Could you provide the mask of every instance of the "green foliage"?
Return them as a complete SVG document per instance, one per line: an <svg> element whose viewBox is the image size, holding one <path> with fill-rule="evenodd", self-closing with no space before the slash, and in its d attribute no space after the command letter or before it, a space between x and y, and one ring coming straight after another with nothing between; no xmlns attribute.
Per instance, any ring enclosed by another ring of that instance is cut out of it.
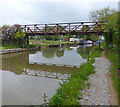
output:
<svg viewBox="0 0 120 107"><path fill-rule="evenodd" d="M94 63L94 59L89 61L86 63L82 63L84 64L80 65L80 67L78 71L79 72L73 72L71 73L71 77L69 77L68 81L63 81L62 85L60 82L60 88L58 89L57 90L56 94L54 95L53 96L49 101L48 105L54 105L58 106L67 105L80 105L80 101L78 101L82 98L82 94L81 91L82 93L81 89L82 91L85 87L85 86L89 87L90 84L85 82L88 80L88 76L91 74L95 73L94 68L94 66L92 64ZM96 49L95 49L93 53L89 56L93 58L97 56L98 52L100 56L100 52L102 51L98 48Z"/></svg>
<svg viewBox="0 0 120 107"><path fill-rule="evenodd" d="M22 30L21 26L17 24L11 26L7 25L3 25L1 29L2 30L2 34L4 35L2 38L2 44L6 44L9 45L7 44L12 45L13 44L14 45L18 45L20 47L24 47L25 43L26 43L24 37L25 39L25 34Z"/></svg>
<svg viewBox="0 0 120 107"><path fill-rule="evenodd" d="M10 26L8 25L4 25L3 24L2 29L4 28L8 28Z"/></svg>
<svg viewBox="0 0 120 107"><path fill-rule="evenodd" d="M86 64L82 64L80 67L79 71L78 72L74 72L72 73L70 79L69 77L69 82L65 81L64 81L62 85L61 83L61 87L57 90L57 92L50 100L49 105L59 105L57 106L64 105L80 105L79 101L77 100L81 99L81 94L80 90L83 90L87 84L85 84L85 82L88 78L89 74L94 73L94 68L91 62L87 62Z"/></svg>
<svg viewBox="0 0 120 107"><path fill-rule="evenodd" d="M118 39L119 41L118 36L119 38L118 33L118 29L120 29L120 26L118 26L118 12L114 13L113 15L111 15L107 24L106 28L109 33L106 35L105 34L105 39L107 48L112 48L114 51L118 49Z"/></svg>
<svg viewBox="0 0 120 107"><path fill-rule="evenodd" d="M95 21L108 21L108 20L110 16L110 15L115 13L115 9L110 9L110 7L108 6L102 9L96 10L91 11L90 14L90 18L89 16L90 20Z"/></svg>
<svg viewBox="0 0 120 107"><path fill-rule="evenodd" d="M118 98L119 104L120 106L120 95L119 97L120 93L120 85L119 80L120 82L120 77L117 76L117 72L116 71L118 68L118 62L119 64L118 59L117 53L113 52L115 51L109 50L105 52L105 54L110 61L111 61L113 65L111 66L110 71L111 71L110 74L114 83L115 88L118 93Z"/></svg>
<svg viewBox="0 0 120 107"><path fill-rule="evenodd" d="M11 45L4 44L1 46L5 49L9 49L20 48L18 45L11 44Z"/></svg>
<svg viewBox="0 0 120 107"><path fill-rule="evenodd" d="M25 47L23 46L25 42L24 40L25 36L25 35L24 31L23 33L21 29L18 29L18 31L14 33L14 38L15 38L17 43L15 43L21 47Z"/></svg>
<svg viewBox="0 0 120 107"><path fill-rule="evenodd" d="M119 67L120 69L120 63L117 62L120 62L120 55L119 57L120 53L120 40L119 36L120 38L119 32L120 26L119 22L120 24L120 17L118 17L119 13L119 12L116 11L110 15L109 14L109 18L107 20L107 24L106 29L108 33L104 36L105 38L105 45L107 45L103 47L108 49L105 54L106 54L107 58L110 59L110 60L113 64L110 70L111 70L111 73L110 74L114 83L115 88L118 93L120 95L120 84L118 82L120 79L120 77L117 77L117 73L116 71ZM120 104L120 96L118 97L119 101L119 106Z"/></svg>
<svg viewBox="0 0 120 107"><path fill-rule="evenodd" d="M14 38L17 39L24 39L25 35L25 33L20 30L21 31L16 31L18 32L14 33Z"/></svg>
<svg viewBox="0 0 120 107"><path fill-rule="evenodd" d="M34 36L29 36L29 39L34 40L35 39Z"/></svg>
<svg viewBox="0 0 120 107"><path fill-rule="evenodd" d="M65 34L64 39L68 39L73 38L73 35L66 35Z"/></svg>
<svg viewBox="0 0 120 107"><path fill-rule="evenodd" d="M94 50L94 51L88 56L92 58L96 57L100 57L102 50L102 49L97 46Z"/></svg>
<svg viewBox="0 0 120 107"><path fill-rule="evenodd" d="M98 41L99 37L98 35L89 35L90 40L94 41Z"/></svg>
<svg viewBox="0 0 120 107"><path fill-rule="evenodd" d="M83 59L87 59L89 55L89 54L94 48L94 46L90 47L83 47L77 48L78 55L79 53L80 55Z"/></svg>
<svg viewBox="0 0 120 107"><path fill-rule="evenodd" d="M41 45L37 44L29 44L29 48L34 48Z"/></svg>
<svg viewBox="0 0 120 107"><path fill-rule="evenodd" d="M84 34L83 39L86 39L87 37L87 35L85 35Z"/></svg>

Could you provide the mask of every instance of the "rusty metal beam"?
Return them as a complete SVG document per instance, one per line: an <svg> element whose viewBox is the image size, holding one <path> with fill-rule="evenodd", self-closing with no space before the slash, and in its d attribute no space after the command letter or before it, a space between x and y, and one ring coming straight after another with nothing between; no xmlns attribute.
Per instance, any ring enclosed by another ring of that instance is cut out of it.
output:
<svg viewBox="0 0 120 107"><path fill-rule="evenodd" d="M94 34L92 33L96 34L95 33L101 34L105 33L105 29L106 23L104 22L74 22L70 23L61 23L45 24L37 24L25 25L21 25L21 26L24 30L25 33L29 35L37 35L35 34L40 35L56 35L63 34L61 35L72 34L91 34L89 33Z"/></svg>

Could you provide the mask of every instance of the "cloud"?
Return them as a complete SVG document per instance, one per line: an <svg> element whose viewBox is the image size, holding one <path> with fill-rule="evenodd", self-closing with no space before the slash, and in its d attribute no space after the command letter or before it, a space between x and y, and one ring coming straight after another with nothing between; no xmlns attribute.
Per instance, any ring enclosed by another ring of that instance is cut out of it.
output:
<svg viewBox="0 0 120 107"><path fill-rule="evenodd" d="M80 21L84 21L89 20L89 13L91 10L98 9L102 8L108 5L110 5L113 9L113 7L117 7L117 0L115 0L112 2L113 0L111 0L109 3L109 0L102 0L98 2L98 0L61 0L49 0L49 3L48 0L11 0L0 0L0 26L4 25L5 24L17 24L15 23L23 24L40 23L45 23L62 22L69 22Z"/></svg>
<svg viewBox="0 0 120 107"><path fill-rule="evenodd" d="M118 2L120 0L21 0L27 2L33 2L31 3L35 2L39 3L40 2L85 2L83 3L87 2L85 3L92 2Z"/></svg>

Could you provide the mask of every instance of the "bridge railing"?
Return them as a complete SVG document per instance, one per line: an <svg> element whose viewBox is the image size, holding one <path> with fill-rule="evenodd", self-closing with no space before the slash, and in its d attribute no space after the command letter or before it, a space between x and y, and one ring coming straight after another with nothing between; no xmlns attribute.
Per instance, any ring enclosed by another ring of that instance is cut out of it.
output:
<svg viewBox="0 0 120 107"><path fill-rule="evenodd" d="M48 33L48 35L52 34L50 35L64 34L62 35L69 34L84 33L84 34L89 33L104 33L105 31L105 27L106 23L104 22L76 22L72 23L61 23L45 24L37 24L25 25L21 25L21 28L22 26L24 32L27 34L34 34L43 35L47 35Z"/></svg>

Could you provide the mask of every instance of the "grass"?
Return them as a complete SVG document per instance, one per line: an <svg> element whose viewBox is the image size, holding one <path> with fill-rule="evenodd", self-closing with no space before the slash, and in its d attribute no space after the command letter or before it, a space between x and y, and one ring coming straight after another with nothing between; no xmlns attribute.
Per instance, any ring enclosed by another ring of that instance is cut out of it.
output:
<svg viewBox="0 0 120 107"><path fill-rule="evenodd" d="M0 46L0 50L4 49L4 47Z"/></svg>
<svg viewBox="0 0 120 107"><path fill-rule="evenodd" d="M63 41L52 41L47 40L43 41L43 43L50 44L64 44L69 43L73 43L75 42Z"/></svg>
<svg viewBox="0 0 120 107"><path fill-rule="evenodd" d="M21 48L19 46L15 45L11 44L13 45L4 45L6 44L2 45L2 47L0 47L2 49L10 49Z"/></svg>
<svg viewBox="0 0 120 107"><path fill-rule="evenodd" d="M80 105L80 101L79 101L82 97L82 90L86 88L85 87L90 85L91 84L85 82L88 80L89 75L95 73L94 68L94 66L92 64L95 62L94 57L96 57L100 56L101 52L101 49L97 48L90 54L89 58L91 59L86 63L82 63L84 64L80 65L80 67L78 71L79 72L73 72L71 73L71 77L67 80L69 81L63 81L62 85L61 83L60 86L56 91L56 92L53 96L49 101L48 105L55 105L59 106L64 105Z"/></svg>
<svg viewBox="0 0 120 107"><path fill-rule="evenodd" d="M51 45L60 44L75 43L73 42L58 41L54 41L46 40L42 41L40 40L34 41L36 40L30 40L29 43L30 41L29 48L34 48L38 46L47 46L53 44ZM14 44L9 45L5 45L5 44L1 46L0 45L0 49L11 49L22 48L17 45L12 45Z"/></svg>
<svg viewBox="0 0 120 107"><path fill-rule="evenodd" d="M33 48L41 45L37 44L29 44L29 48Z"/></svg>
<svg viewBox="0 0 120 107"><path fill-rule="evenodd" d="M51 45L52 43L52 45L59 44L64 44L71 43L71 44L75 42L65 41L58 41L46 40L30 40L29 42L33 44L39 44L41 46Z"/></svg>
<svg viewBox="0 0 120 107"><path fill-rule="evenodd" d="M117 81L120 81L120 77L117 76L117 72L116 71L118 68L118 58L117 54L113 51L111 50L107 50L105 53L106 57L112 62L112 65L110 69L111 73L110 71L110 75L112 78L114 87L115 87L117 94L118 92L118 96L119 106L120 104L120 83Z"/></svg>
<svg viewBox="0 0 120 107"><path fill-rule="evenodd" d="M93 58L96 57L100 57L102 50L101 48L97 47L96 46L95 51L94 49L92 53L91 51L91 53L88 57L88 59L96 60Z"/></svg>

